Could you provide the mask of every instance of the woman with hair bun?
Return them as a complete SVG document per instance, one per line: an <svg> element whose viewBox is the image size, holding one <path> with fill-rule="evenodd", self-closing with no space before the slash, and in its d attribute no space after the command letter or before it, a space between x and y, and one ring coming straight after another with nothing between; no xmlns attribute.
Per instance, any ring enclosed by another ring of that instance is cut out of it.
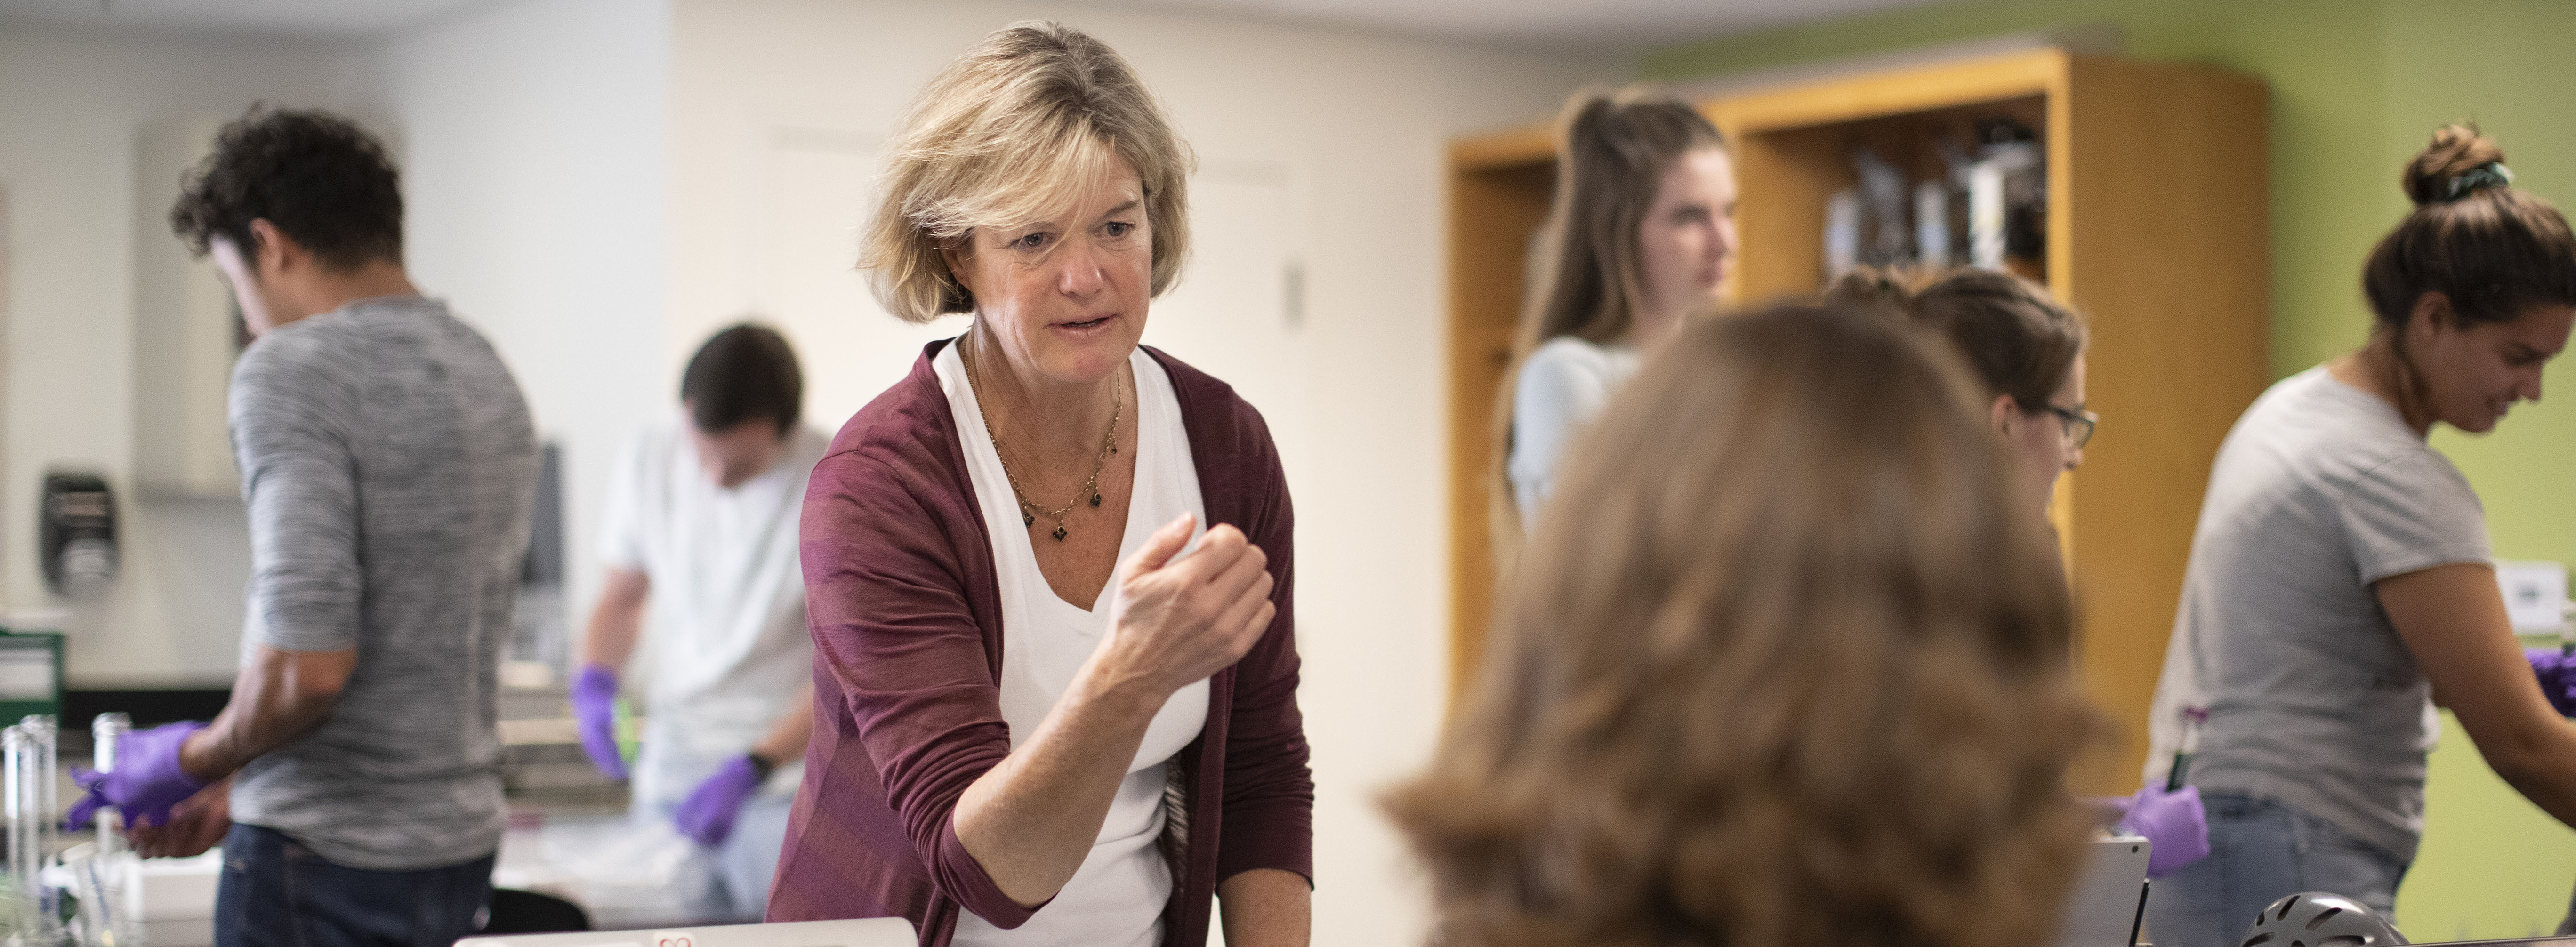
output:
<svg viewBox="0 0 2576 947"><path fill-rule="evenodd" d="M2206 711L2206 723L2187 775L2207 803L2212 857L2156 884L2147 920L2155 943L2169 947L2230 946L2267 902L2302 891L2334 891L2387 913L2422 833L2426 755L2436 735L2435 701L2451 709L2491 768L2560 822L2576 825L2576 733L2553 707L2518 646L2493 574L2482 506L2465 477L2425 440L2437 423L2478 435L2492 430L2516 401L2540 398L2543 367L2563 350L2576 319L2576 235L2548 202L2514 187L2501 150L2470 126L2441 128L2401 176L2414 208L2371 252L2362 275L2374 327L2363 348L2277 383L2241 416L2214 463L2155 706L2147 781L2162 784L2184 712Z"/></svg>
<svg viewBox="0 0 2576 947"><path fill-rule="evenodd" d="M1733 217L1736 190L1732 162L1715 128L1690 105L1633 88L1620 91L1586 90L1569 99L1562 119L1553 207L1533 249L1531 291L1515 341L1509 396L1497 407L1506 490L1498 492L1495 524L1507 547L1536 520L1538 508L1551 492L1567 443L1635 369L1641 353L1670 337L1688 312L1709 306L1736 253Z"/></svg>

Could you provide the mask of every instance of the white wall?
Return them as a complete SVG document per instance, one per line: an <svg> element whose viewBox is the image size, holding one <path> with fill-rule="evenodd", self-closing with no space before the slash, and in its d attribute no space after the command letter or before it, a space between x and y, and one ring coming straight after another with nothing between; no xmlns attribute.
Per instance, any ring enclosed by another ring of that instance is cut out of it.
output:
<svg viewBox="0 0 2576 947"><path fill-rule="evenodd" d="M921 340L957 330L904 328L876 312L849 268L881 144L901 107L934 70L991 30L1023 16L1053 16L1095 32L1130 57L1196 147L1200 265L1157 308L1148 340L1238 385L1274 422L1297 501L1305 705L1318 782L1316 943L1405 943L1422 931L1422 901L1371 796L1420 764L1432 745L1444 697L1446 623L1442 352L1442 149L1454 135L1543 118L1578 83L1625 74L1623 66L1147 12L978 0L528 0L487 6L363 47L75 34L9 24L0 41L0 182L9 189L8 462L0 493L0 557L13 603L43 602L28 551L36 472L48 461L75 460L123 475L131 441L130 160L134 130L165 113L239 110L254 99L352 109L390 132L406 171L412 275L492 338L517 373L545 435L565 443L573 605L587 603L605 467L620 440L673 408L678 367L708 331L745 313L765 313L797 338L809 375L809 418L827 430L907 368ZM130 519L128 573L103 638L73 645L76 676L227 677L239 623L237 581L185 549L243 547L220 507ZM1305 305L1291 314L1281 295L1288 266L1303 269ZM153 543L156 529L197 545Z"/></svg>
<svg viewBox="0 0 2576 947"><path fill-rule="evenodd" d="M0 563L8 602L22 612L66 604L44 592L33 555L36 482L48 466L102 470L123 493L124 573L108 601L72 610L69 671L73 687L226 685L234 669L248 552L238 501L142 499L130 485L134 402L132 249L138 215L133 166L136 136L145 125L182 114L236 115L256 101L350 112L393 144L406 175L408 261L417 284L488 334L519 376L543 435L565 444L569 547L576 598L597 580L590 560L607 463L618 442L669 401L661 359L665 298L669 29L668 7L634 0L528 0L469 8L464 14L375 41L317 42L7 24L0 41L0 185L8 188L10 254L6 481L0 484Z"/></svg>
<svg viewBox="0 0 2576 947"><path fill-rule="evenodd" d="M928 331L896 325L868 302L849 266L879 146L905 102L933 72L988 32L1023 16L1053 16L1093 32L1127 55L1200 153L1199 220L1237 225L1197 231L1207 252L1176 294L1157 304L1147 340L1238 385L1278 428L1296 501L1305 707L1318 784L1316 944L1416 942L1424 903L1371 799L1379 788L1419 766L1432 745L1444 698L1446 610L1443 425L1443 149L1453 135L1545 118L1578 83L1623 74L1617 64L1567 61L1157 13L974 0L932 4L809 0L677 0L675 16L671 313L662 358L672 371L706 332L744 312L763 312L796 337L816 388L808 412L827 430L908 367L922 339L957 332L956 319ZM1306 275L1303 320L1290 326L1278 298L1276 260L1301 260Z"/></svg>
<svg viewBox="0 0 2576 947"><path fill-rule="evenodd" d="M608 469L621 442L675 400L676 374L662 371L666 303L670 9L656 0L527 0L472 8L467 15L393 37L372 58L381 87L375 107L390 119L406 173L408 258L414 282L485 333L508 362L531 406L540 435L564 446L569 601L584 605L598 580L594 549Z"/></svg>
<svg viewBox="0 0 2576 947"><path fill-rule="evenodd" d="M12 22L0 27L0 186L8 191L6 462L0 493L0 589L20 612L64 604L44 591L35 561L35 515L39 478L49 466L101 471L120 492L123 575L109 599L73 613L67 668L74 687L225 685L231 678L242 615L240 585L247 572L247 538L238 501L146 501L132 490L134 305L132 259L138 216L153 223L159 209L135 207L135 142L145 124L187 114L238 114L257 100L284 106L350 108L347 94L362 68L347 45L103 32Z"/></svg>

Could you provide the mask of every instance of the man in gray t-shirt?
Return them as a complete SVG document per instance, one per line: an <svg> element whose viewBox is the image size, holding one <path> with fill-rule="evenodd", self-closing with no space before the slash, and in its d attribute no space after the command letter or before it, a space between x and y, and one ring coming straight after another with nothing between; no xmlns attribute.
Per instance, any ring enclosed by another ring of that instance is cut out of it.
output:
<svg viewBox="0 0 2576 947"><path fill-rule="evenodd" d="M497 651L506 637L532 513L538 458L528 410L508 370L481 335L414 290L400 261L401 206L395 172L380 145L348 122L322 113L262 112L229 125L172 214L179 235L215 258L257 339L239 359L229 395L229 417L251 522L253 567L240 673L231 702L210 725L176 724L135 734L114 773L86 778L96 805L119 807L146 855L201 852L221 833L226 865L218 893L217 943L440 944L472 933L505 822L494 694Z"/></svg>

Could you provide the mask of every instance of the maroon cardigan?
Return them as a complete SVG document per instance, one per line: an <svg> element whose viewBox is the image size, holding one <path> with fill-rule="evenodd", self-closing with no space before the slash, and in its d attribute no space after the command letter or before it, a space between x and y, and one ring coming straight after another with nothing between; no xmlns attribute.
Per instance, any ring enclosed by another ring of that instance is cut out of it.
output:
<svg viewBox="0 0 2576 947"><path fill-rule="evenodd" d="M1009 929L1034 914L1003 894L961 844L953 829L952 812L965 788L1006 756L1010 748L998 701L1004 625L992 549L947 399L930 362L945 341L931 343L907 377L851 417L813 472L802 515L801 548L815 658L815 727L767 912L768 921L901 916L912 921L926 947L946 946L963 909ZM1292 511L1281 465L1262 418L1227 385L1149 347L1174 384L1209 523L1233 523L1267 553L1277 618L1243 659L1211 679L1207 720L1198 739L1176 756L1187 791L1187 843L1178 849L1173 898L1162 908L1164 946L1204 945L1217 881L1252 868L1279 868L1311 877L1312 782L1298 704L1299 659L1293 641Z"/></svg>

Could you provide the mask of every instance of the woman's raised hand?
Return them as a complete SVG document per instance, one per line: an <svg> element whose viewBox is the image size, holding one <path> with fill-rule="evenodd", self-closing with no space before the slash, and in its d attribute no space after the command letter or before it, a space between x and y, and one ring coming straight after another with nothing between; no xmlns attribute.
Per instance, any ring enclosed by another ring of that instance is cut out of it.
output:
<svg viewBox="0 0 2576 947"><path fill-rule="evenodd" d="M1110 632L1093 661L1116 682L1146 686L1162 697L1238 662L1268 627L1276 611L1270 599L1274 581L1266 569L1266 555L1231 524L1209 529L1194 554L1173 559L1188 543L1196 524L1193 516L1185 514L1149 537L1138 553L1120 566L1112 591Z"/></svg>

